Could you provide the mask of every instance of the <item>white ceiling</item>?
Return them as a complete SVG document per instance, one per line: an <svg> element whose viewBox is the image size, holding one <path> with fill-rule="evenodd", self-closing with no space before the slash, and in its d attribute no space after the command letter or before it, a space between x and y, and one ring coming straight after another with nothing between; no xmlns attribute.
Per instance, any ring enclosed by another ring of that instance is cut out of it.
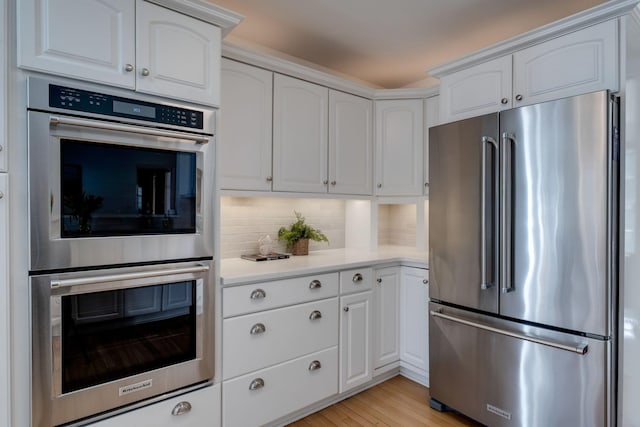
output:
<svg viewBox="0 0 640 427"><path fill-rule="evenodd" d="M429 86L435 83L429 79L425 70L516 35L605 2L605 0L208 0L213 3L244 15L245 19L226 38L235 44L260 50L273 51L297 58L337 72L374 87L389 88Z"/></svg>

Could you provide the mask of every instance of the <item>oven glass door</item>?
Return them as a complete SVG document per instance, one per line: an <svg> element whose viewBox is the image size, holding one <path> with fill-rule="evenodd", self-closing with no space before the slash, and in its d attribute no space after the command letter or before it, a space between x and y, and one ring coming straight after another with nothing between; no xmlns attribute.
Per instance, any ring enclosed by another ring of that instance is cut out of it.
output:
<svg viewBox="0 0 640 427"><path fill-rule="evenodd" d="M61 386L63 394L195 359L196 355L196 307L198 283L194 280L135 288L88 293L61 297Z"/></svg>
<svg viewBox="0 0 640 427"><path fill-rule="evenodd" d="M196 154L192 152L175 151L122 145L90 142L73 139L61 138L60 143L61 166L59 180L61 184L61 198L62 238L148 234L195 233L196 207Z"/></svg>

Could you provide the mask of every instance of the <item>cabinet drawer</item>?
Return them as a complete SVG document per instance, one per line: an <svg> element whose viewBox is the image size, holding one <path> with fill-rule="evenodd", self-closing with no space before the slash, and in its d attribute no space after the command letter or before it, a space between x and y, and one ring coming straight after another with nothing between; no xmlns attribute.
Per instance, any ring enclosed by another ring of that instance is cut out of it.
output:
<svg viewBox="0 0 640 427"><path fill-rule="evenodd" d="M346 270L340 272L340 293L343 294L368 290L372 289L373 271L371 268L362 268L360 269Z"/></svg>
<svg viewBox="0 0 640 427"><path fill-rule="evenodd" d="M157 403L100 421L90 425L92 427L148 426L197 427L205 426L212 427L219 427L221 418L220 410L221 386L217 384ZM174 408L182 402L188 402L191 407L190 411L179 416L171 415Z"/></svg>
<svg viewBox="0 0 640 427"><path fill-rule="evenodd" d="M312 276L308 276L269 282L225 288L223 290L223 314L225 318L274 308L337 296L338 292L338 273L331 273Z"/></svg>
<svg viewBox="0 0 640 427"><path fill-rule="evenodd" d="M223 382L223 424L227 427L249 427L262 425L337 393L338 352L337 347L334 347L228 381Z"/></svg>
<svg viewBox="0 0 640 427"><path fill-rule="evenodd" d="M223 378L227 379L325 348L338 344L338 298L330 299L298 305L223 320Z"/></svg>

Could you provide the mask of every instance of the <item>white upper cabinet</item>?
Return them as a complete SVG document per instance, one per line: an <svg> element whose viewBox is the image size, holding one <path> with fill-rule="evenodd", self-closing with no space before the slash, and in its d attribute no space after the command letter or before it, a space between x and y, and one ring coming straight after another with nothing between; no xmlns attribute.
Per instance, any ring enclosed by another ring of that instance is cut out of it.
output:
<svg viewBox="0 0 640 427"><path fill-rule="evenodd" d="M408 100L383 100L375 102L376 119L376 194L383 196L400 195L404 196L423 195L423 143L423 99L410 99Z"/></svg>
<svg viewBox="0 0 640 427"><path fill-rule="evenodd" d="M135 87L135 72L127 70L127 64L135 66L135 3L130 0L84 0L80 2L72 0L21 0L17 2L19 27L18 46L18 65L25 68L119 86L132 89Z"/></svg>
<svg viewBox="0 0 640 427"><path fill-rule="evenodd" d="M424 138L425 142L424 155L424 168L423 172L424 178L424 194L427 195L429 191L429 128L439 124L439 96L434 96L429 98L425 99L425 134Z"/></svg>
<svg viewBox="0 0 640 427"><path fill-rule="evenodd" d="M220 105L220 97L221 30L216 26L141 0L136 1L136 54L137 90L141 92L198 102L209 105Z"/></svg>
<svg viewBox="0 0 640 427"><path fill-rule="evenodd" d="M219 79L221 32L216 26L140 0L84 0L80 2L69 0L20 0L18 4L18 65L23 68L137 90L143 92L215 106L219 105Z"/></svg>
<svg viewBox="0 0 640 427"><path fill-rule="evenodd" d="M514 106L527 105L604 89L618 90L618 77L617 20L611 20L531 47L515 53L513 57L514 78L513 82Z"/></svg>
<svg viewBox="0 0 640 427"><path fill-rule="evenodd" d="M451 121L497 111L511 107L512 71L512 57L509 55L445 76L440 79L440 104L441 116L447 121Z"/></svg>
<svg viewBox="0 0 640 427"><path fill-rule="evenodd" d="M442 122L448 122L514 107L522 106L604 89L617 90L619 85L618 80L618 25L616 20L611 20L552 39L499 58L441 77L440 98L440 118Z"/></svg>
<svg viewBox="0 0 640 427"><path fill-rule="evenodd" d="M372 111L372 101L356 96L337 91L329 90L329 185L328 189L330 193L345 194L372 195L373 166Z"/></svg>
<svg viewBox="0 0 640 427"><path fill-rule="evenodd" d="M221 189L271 191L272 173L272 108L273 72L223 58L221 76L221 102L220 123L217 141L218 153L219 181Z"/></svg>
<svg viewBox="0 0 640 427"><path fill-rule="evenodd" d="M328 184L327 170L328 142L327 136L328 126L328 88L279 74L274 74L273 141L273 191L282 191L320 193L326 193Z"/></svg>

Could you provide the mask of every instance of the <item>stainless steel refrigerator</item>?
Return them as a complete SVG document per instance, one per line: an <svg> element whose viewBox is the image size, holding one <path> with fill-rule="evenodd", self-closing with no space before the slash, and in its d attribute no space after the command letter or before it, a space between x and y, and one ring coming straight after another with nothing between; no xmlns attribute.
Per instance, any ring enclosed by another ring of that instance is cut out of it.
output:
<svg viewBox="0 0 640 427"><path fill-rule="evenodd" d="M615 426L615 366L618 266L618 174L617 101L604 91L514 109L430 128L429 140L430 206L429 222L430 312L430 391L433 408L450 407L488 426Z"/></svg>

